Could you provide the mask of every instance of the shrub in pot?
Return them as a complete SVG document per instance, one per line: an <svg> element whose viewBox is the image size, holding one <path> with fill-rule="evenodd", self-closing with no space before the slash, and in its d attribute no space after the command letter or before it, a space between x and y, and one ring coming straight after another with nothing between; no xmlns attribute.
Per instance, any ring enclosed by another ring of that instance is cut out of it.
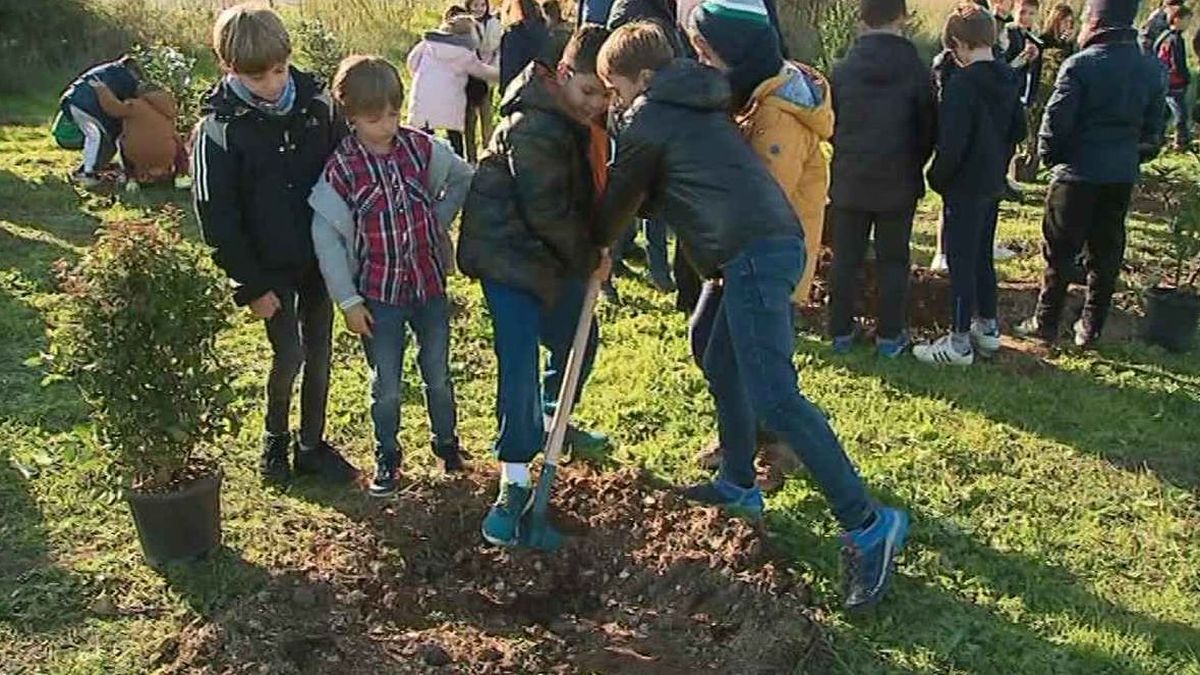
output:
<svg viewBox="0 0 1200 675"><path fill-rule="evenodd" d="M1149 342L1177 352L1187 351L1193 347L1200 314L1200 298L1195 285L1200 268L1187 272L1190 266L1200 253L1200 189L1189 181L1174 182L1170 171L1162 172L1157 183L1167 186L1155 191L1170 215L1170 231L1171 273L1169 278L1146 290L1144 294L1146 314L1142 330L1143 338Z"/></svg>
<svg viewBox="0 0 1200 675"><path fill-rule="evenodd" d="M234 432L236 424L230 408L234 400L230 373L216 351L218 337L230 324L232 308L221 276L201 246L182 240L171 223L127 222L107 225L76 266L59 263L58 274L65 296L54 332L52 359L57 369L75 380L91 410L97 440L122 477L124 494L131 510L145 557L152 566L201 556L218 546L221 538L219 496L222 472L206 455L219 439Z"/></svg>

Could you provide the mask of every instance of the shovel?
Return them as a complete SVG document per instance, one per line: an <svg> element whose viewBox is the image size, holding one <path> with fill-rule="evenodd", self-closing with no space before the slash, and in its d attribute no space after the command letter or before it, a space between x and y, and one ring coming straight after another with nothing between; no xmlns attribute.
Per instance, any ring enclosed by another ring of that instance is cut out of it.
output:
<svg viewBox="0 0 1200 675"><path fill-rule="evenodd" d="M594 315L594 311L600 289L600 281L593 277L588 284L570 353L567 360L565 376L563 380L544 453L543 465L535 490L531 506L523 518L522 526L519 530L520 545L547 552L555 551L562 543L563 535L549 522L547 515L551 491L568 428Z"/></svg>

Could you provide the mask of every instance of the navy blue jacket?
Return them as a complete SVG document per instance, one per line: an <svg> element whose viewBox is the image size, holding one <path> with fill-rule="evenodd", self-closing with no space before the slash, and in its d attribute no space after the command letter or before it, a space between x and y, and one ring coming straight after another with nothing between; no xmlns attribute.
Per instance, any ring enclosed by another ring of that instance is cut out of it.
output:
<svg viewBox="0 0 1200 675"><path fill-rule="evenodd" d="M1047 105L1039 135L1039 152L1045 164L1053 167L1056 180L1109 184L1137 182L1139 175L1139 163L1155 157L1162 146L1165 123L1166 74L1159 61L1141 51L1136 41L1136 32L1131 29L1104 31L1093 38L1083 50L1068 58L1060 69L1053 93Z"/></svg>
<svg viewBox="0 0 1200 675"><path fill-rule="evenodd" d="M527 19L506 28L502 35L499 52L500 84L502 92L506 92L510 83L517 78L532 61L543 61L549 52L550 40L549 31L543 21Z"/></svg>
<svg viewBox="0 0 1200 675"><path fill-rule="evenodd" d="M60 106L65 115L70 115L69 107L74 106L93 116L105 127L105 131L114 137L119 136L122 127L120 119L113 118L104 113L94 90L88 82L95 80L103 82L118 99L123 101L135 97L139 83L138 78L131 69L120 60L97 64L79 76L71 83L62 95Z"/></svg>
<svg viewBox="0 0 1200 675"><path fill-rule="evenodd" d="M928 173L929 185L946 199L1000 198L1007 186L1005 175L1016 145L1028 133L1025 115L1019 99L1021 83L1015 71L1006 64L996 61L984 61L960 68L945 82L938 119L938 132L935 157Z"/></svg>

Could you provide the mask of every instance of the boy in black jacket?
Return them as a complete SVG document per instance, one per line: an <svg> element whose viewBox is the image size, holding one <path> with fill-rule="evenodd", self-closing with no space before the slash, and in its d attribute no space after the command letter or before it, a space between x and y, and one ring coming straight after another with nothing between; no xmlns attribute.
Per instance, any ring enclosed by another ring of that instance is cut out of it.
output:
<svg viewBox="0 0 1200 675"><path fill-rule="evenodd" d="M848 351L859 329L853 317L860 269L873 228L879 281L879 329L876 337L878 353L891 358L904 352L908 345L907 316L911 233L916 204L925 192L923 169L932 152L936 129L936 106L931 71L921 61L914 44L901 33L907 13L905 0L863 0L860 6L861 17L867 29L834 68L831 79L835 115L834 146L830 192L833 245L832 292L830 302L830 330L835 351Z"/></svg>
<svg viewBox="0 0 1200 675"><path fill-rule="evenodd" d="M1020 82L1012 68L995 60L993 49L996 37L995 20L977 4L963 3L952 12L943 31L943 42L962 67L945 85L940 111L936 155L928 176L930 185L944 197L944 240L951 275L953 304L953 332L933 343L914 347L914 355L924 363L970 365L977 349L985 357L1000 349L996 302L996 278L992 254L998 215L998 204L1006 186L1007 167L1016 144L1026 134L1026 120L1019 99Z"/></svg>
<svg viewBox="0 0 1200 675"><path fill-rule="evenodd" d="M843 551L847 570L845 603L853 610L881 599L909 528L906 512L876 506L821 411L800 393L792 355L794 336L791 297L806 260L801 224L782 189L729 118L731 91L725 75L690 60L675 60L668 39L653 23L631 23L614 32L599 54L599 73L627 109L610 169L607 188L596 219L596 244L610 247L636 212L649 208L675 226L684 255L703 279L722 279L723 290L704 358L704 371L716 403L720 441L724 451L718 478L686 490L688 498L760 518L765 505L752 467L759 423L793 448L819 484L844 530ZM695 313L708 311L703 298Z"/></svg>
<svg viewBox="0 0 1200 675"><path fill-rule="evenodd" d="M1087 274L1087 292L1081 316L1074 326L1074 342L1082 347L1092 344L1102 333L1123 259L1126 237L1125 225L1134 185L1140 177L1139 164L1156 156L1163 141L1166 75L1160 63L1139 48L1133 22L1137 12L1137 0L1090 0L1088 18L1079 35L1080 51L1068 58L1060 68L1054 91L1046 107L1039 136L1041 157L1054 175L1046 196L1042 251L1046 265L1035 315L1017 327L1017 333L1044 340L1056 340L1069 281L1081 250Z"/></svg>
<svg viewBox="0 0 1200 675"><path fill-rule="evenodd" d="M310 75L289 67L290 39L279 17L269 9L238 5L222 12L213 31L214 49L226 74L209 95L197 132L193 154L194 200L201 228L217 262L233 282L235 301L263 319L272 349L272 363L266 389L267 406L261 473L266 480L280 482L290 479L289 448L292 444L288 421L293 384L303 365L300 432L294 446L295 472L316 474L340 482L353 480L357 471L323 440L331 354L332 306L315 257L310 229L313 214L307 200L328 156L344 134L328 94Z"/></svg>
<svg viewBox="0 0 1200 675"><path fill-rule="evenodd" d="M1183 36L1191 15L1191 10L1184 5L1175 9L1169 16L1169 30L1161 35L1155 45L1154 50L1167 72L1168 87L1166 103L1171 113L1176 130L1175 149L1179 151L1186 151L1190 145L1190 130L1186 106L1187 94L1191 79L1191 75L1187 60L1186 42Z"/></svg>

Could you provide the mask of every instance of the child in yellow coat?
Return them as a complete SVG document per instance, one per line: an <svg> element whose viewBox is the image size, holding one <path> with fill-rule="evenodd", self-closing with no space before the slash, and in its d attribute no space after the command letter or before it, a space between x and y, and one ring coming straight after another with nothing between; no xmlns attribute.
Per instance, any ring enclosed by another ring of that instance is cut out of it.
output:
<svg viewBox="0 0 1200 675"><path fill-rule="evenodd" d="M770 25L769 13L761 0L707 0L696 6L687 20L687 31L701 61L726 73L732 87L734 118L751 144L785 192L803 225L807 258L803 276L793 295L793 304L807 305L821 245L830 175L829 158L821 146L833 136L834 118L829 82L812 67L782 59L777 29Z"/></svg>
<svg viewBox="0 0 1200 675"><path fill-rule="evenodd" d="M791 298L794 305L808 305L821 245L830 175L830 161L822 146L833 136L834 118L829 82L812 67L783 60L778 33L762 0L707 0L695 6L685 21L689 38L701 61L725 73L731 86L734 121L785 193L803 227L806 258L801 278ZM763 459L772 467L766 486L775 487L796 465L792 454L767 435L760 434ZM701 313L693 317L690 334L694 359L700 365L711 331L711 317ZM701 451L700 464L712 467L720 462L721 449L718 441ZM707 282L703 293L710 296L722 292L716 282ZM716 307L717 302L707 302L706 307Z"/></svg>

